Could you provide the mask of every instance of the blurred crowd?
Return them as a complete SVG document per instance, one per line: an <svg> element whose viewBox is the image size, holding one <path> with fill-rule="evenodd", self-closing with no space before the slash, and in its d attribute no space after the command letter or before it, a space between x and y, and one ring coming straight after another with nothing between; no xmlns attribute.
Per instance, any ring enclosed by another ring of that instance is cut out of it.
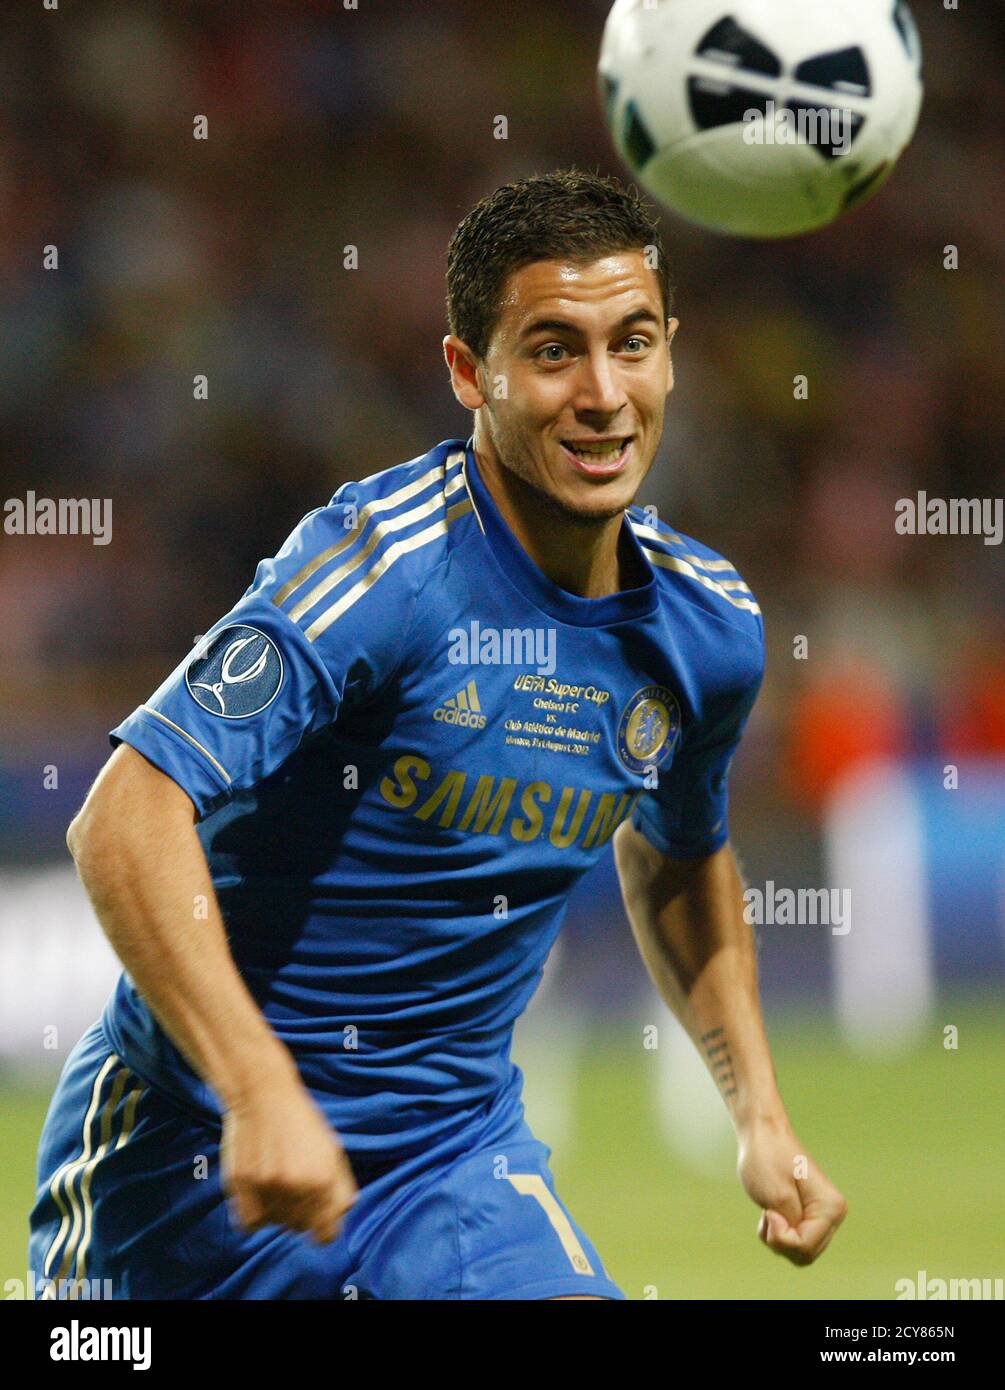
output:
<svg viewBox="0 0 1005 1390"><path fill-rule="evenodd" d="M249 584L257 562L346 479L370 474L469 431L469 416L452 400L442 360L445 244L476 198L510 178L571 164L621 173L602 122L593 73L606 6L594 0L517 0L491 7L452 0L242 4L122 0L79 7L16 7L0 19L0 458L4 497L111 497L115 540L0 535L0 717L9 733L4 758L71 743L105 757L104 730L139 703ZM848 764L871 755L1005 753L1005 572L1001 549L974 537L897 535L894 507L902 496L995 497L1004 491L1005 186L1001 179L1005 91L1002 37L976 8L913 0L925 54L926 95L919 130L899 169L874 200L823 233L773 244L726 239L664 216L677 299L676 382L660 457L640 500L733 560L767 615L769 674L741 759L750 811L779 825L815 812ZM193 399L193 377L207 376L208 399ZM58 269L43 269L44 247L58 247ZM794 398L795 375L808 376L808 399ZM959 247L959 269L944 268L946 246ZM192 138L197 116L208 118L208 140ZM358 247L358 268L345 268L346 247Z"/></svg>

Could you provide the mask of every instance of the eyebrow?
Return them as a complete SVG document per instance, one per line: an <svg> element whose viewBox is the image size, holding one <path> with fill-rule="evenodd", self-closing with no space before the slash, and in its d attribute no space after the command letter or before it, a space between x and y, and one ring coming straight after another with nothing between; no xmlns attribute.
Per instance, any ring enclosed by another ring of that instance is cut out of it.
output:
<svg viewBox="0 0 1005 1390"><path fill-rule="evenodd" d="M540 332L555 332L581 335L582 328L568 321L555 318L535 319L523 329L519 335L521 340ZM660 328L662 320L648 308L638 308L628 313L622 318L618 327L625 328L641 322L650 322Z"/></svg>

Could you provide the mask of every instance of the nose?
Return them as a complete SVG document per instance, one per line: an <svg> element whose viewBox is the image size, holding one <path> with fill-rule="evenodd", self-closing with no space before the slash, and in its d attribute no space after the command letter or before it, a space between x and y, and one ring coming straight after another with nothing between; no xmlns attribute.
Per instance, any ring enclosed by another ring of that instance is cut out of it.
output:
<svg viewBox="0 0 1005 1390"><path fill-rule="evenodd" d="M627 399L616 368L605 347L597 352L583 356L574 404L577 414L592 416L614 417L626 403Z"/></svg>

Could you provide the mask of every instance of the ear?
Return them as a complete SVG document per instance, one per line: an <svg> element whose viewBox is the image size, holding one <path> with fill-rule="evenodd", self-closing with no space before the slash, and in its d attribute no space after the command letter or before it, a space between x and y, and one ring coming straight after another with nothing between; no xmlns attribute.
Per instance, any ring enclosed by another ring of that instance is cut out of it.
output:
<svg viewBox="0 0 1005 1390"><path fill-rule="evenodd" d="M456 335L450 334L443 339L443 352L450 374L452 388L456 398L465 408L474 411L486 403L478 381L478 360L472 350Z"/></svg>
<svg viewBox="0 0 1005 1390"><path fill-rule="evenodd" d="M672 360L671 345L679 324L679 319L672 317L668 320L667 327L667 346L668 350L667 365L667 393L673 390L674 383L674 378Z"/></svg>

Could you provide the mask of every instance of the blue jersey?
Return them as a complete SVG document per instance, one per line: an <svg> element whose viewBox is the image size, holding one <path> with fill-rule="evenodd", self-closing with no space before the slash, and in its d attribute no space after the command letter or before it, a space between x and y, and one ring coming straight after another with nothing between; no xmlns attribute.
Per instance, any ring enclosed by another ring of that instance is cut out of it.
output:
<svg viewBox="0 0 1005 1390"><path fill-rule="evenodd" d="M627 816L660 851L683 858L707 855L727 841L727 769L763 676L763 628L758 606L735 569L708 548L629 508L623 530L647 577L643 585L593 600L565 592L538 569L512 534L478 474L471 444L451 439L415 460L340 488L329 504L306 515L276 557L262 561L248 590L147 701L114 730L189 794L235 960L256 1001L350 1152L393 1162L458 1133L484 1113L520 1115L520 1074L509 1058L512 1028L538 984L572 888ZM102 1016L106 1034L127 1067L190 1107L219 1115L219 1103L160 1028L126 973Z"/></svg>

